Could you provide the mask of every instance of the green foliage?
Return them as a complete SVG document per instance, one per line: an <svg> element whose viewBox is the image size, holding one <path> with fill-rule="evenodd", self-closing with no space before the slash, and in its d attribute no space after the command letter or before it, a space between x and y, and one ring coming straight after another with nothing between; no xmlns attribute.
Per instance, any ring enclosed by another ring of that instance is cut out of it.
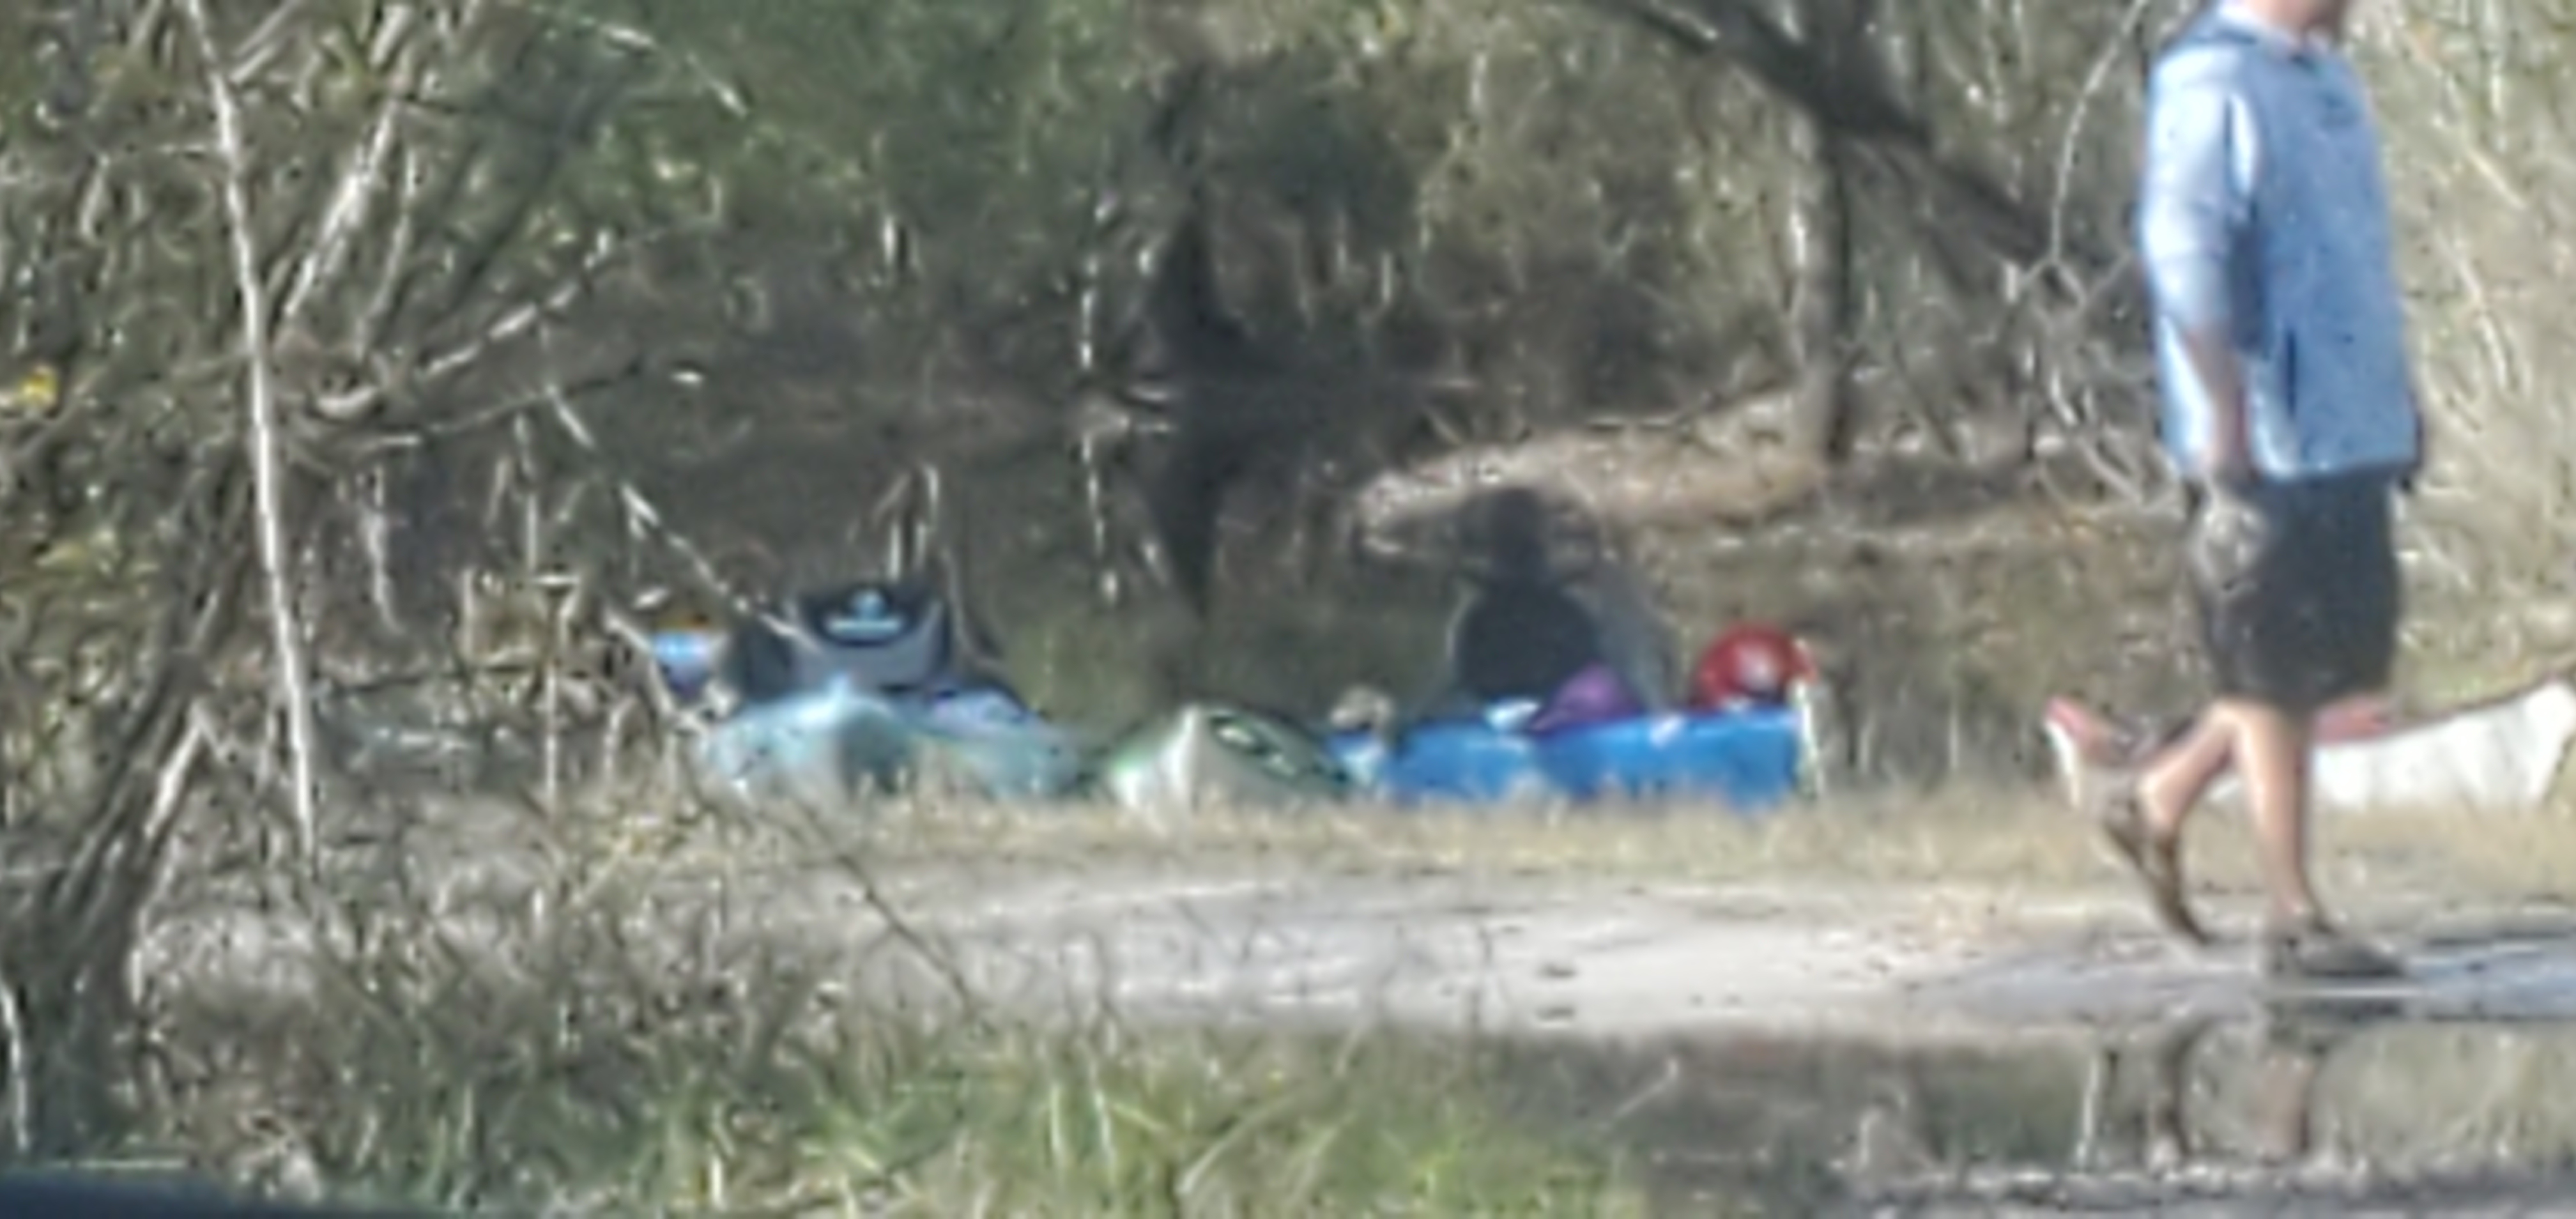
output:
<svg viewBox="0 0 2576 1219"><path fill-rule="evenodd" d="M649 19L658 33L723 75L742 104L759 118L751 148L823 157L821 185L850 206L886 208L944 252L974 233L1013 239L1033 228L1079 218L1080 186L1092 178L1109 143L1137 118L1116 51L1120 30L1108 6L914 3L862 4L804 0L748 7L704 2L655 5Z"/></svg>
<svg viewBox="0 0 2576 1219"><path fill-rule="evenodd" d="M1117 197L1143 227L1130 240L1158 238L1186 183L1150 144L1158 97L1192 66L1209 73L1203 102L1183 119L1200 177L1218 191L1238 227L1222 258L1255 327L1341 344L1385 309L1388 290L1472 331L1504 390L1570 360L1609 372L1617 357L1647 356L1640 381L1574 388L1580 401L1662 396L1658 368L1711 371L1716 337L1771 280L1751 165L1777 156L1774 134L1744 125L1758 99L1705 64L1677 60L1629 29L1577 8L1470 0L1417 4L1289 3L1152 9L1100 0L1016 4L804 1L746 7L707 0L595 1L599 21L631 24L690 61L746 108L738 119L640 108L621 122L652 150L641 161L728 181L737 224L839 222L854 248L833 256L881 261L898 233L914 263L873 269L908 307L993 325L1070 333L1066 282L1099 238L1089 216L1098 198ZM1110 287L1133 299L1134 259L1112 259ZM1646 349L1610 331L1635 323ZM1568 348L1535 331L1574 331ZM1060 358L1061 338L1032 339Z"/></svg>
<svg viewBox="0 0 2576 1219"><path fill-rule="evenodd" d="M342 1194L519 1213L564 1206L595 1214L828 1212L855 1205L906 1215L1382 1214L1637 1213L1639 1200L1604 1149L1554 1141L1507 1118L1482 1049L1387 1034L1337 1042L1107 1026L1047 1030L876 1007L839 993L869 978L831 978L742 961L679 985L655 981L652 951L620 946L610 903L511 938L509 966L438 944L450 934L432 925L379 922L374 953L332 961L320 1002L243 1019L240 1008L182 1004L164 1026L184 1085L156 1139L229 1164L256 1166L288 1144ZM275 1113L286 1125L244 1139L242 1112ZM200 1078L195 1064L233 1064Z"/></svg>

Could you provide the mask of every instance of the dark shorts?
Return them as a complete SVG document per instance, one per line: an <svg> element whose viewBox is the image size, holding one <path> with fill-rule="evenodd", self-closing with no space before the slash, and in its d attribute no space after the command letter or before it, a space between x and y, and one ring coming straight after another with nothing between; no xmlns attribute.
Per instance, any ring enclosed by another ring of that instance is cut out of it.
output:
<svg viewBox="0 0 2576 1219"><path fill-rule="evenodd" d="M2401 578L2393 541L2394 479L2374 473L2268 485L2240 493L2193 492L2185 556L2204 646L2219 697L2247 700L2296 712L2311 712L2346 697L2384 689L2392 676L2401 608Z"/></svg>

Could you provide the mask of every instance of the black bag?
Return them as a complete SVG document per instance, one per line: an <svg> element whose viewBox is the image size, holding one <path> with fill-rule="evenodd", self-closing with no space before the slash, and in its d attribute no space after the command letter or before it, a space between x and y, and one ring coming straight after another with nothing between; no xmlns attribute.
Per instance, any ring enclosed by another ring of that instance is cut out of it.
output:
<svg viewBox="0 0 2576 1219"><path fill-rule="evenodd" d="M923 692L957 675L956 635L949 605L926 584L863 582L795 598L791 611L809 652L800 670L815 684L845 673L860 688L890 693Z"/></svg>

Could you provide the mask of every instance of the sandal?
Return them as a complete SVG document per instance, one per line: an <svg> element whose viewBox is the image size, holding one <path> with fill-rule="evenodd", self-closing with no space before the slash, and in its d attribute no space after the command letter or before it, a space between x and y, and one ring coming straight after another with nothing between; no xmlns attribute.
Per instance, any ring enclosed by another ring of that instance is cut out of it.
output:
<svg viewBox="0 0 2576 1219"><path fill-rule="evenodd" d="M2087 768L2083 800L2088 812L2123 863L2146 886L2152 910L2159 924L2169 933L2196 946L2207 947L2213 940L2188 907L2180 864L2178 843L2158 843L2150 831L2134 773L2106 768Z"/></svg>
<svg viewBox="0 0 2576 1219"><path fill-rule="evenodd" d="M2267 924L2262 934L2261 969L2266 979L2278 981L2382 981L2400 979L2408 975L2403 962L2388 952L2338 929L2322 918L2312 917L2296 922Z"/></svg>

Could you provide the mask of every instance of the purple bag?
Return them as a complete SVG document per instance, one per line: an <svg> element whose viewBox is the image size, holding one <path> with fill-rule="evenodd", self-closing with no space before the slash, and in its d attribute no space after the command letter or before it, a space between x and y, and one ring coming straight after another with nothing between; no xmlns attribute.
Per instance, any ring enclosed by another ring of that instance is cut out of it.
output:
<svg viewBox="0 0 2576 1219"><path fill-rule="evenodd" d="M1596 663L1581 670L1566 681L1526 725L1526 732L1542 735L1568 729L1591 726L1639 716L1645 711L1641 701L1620 677L1607 665Z"/></svg>

